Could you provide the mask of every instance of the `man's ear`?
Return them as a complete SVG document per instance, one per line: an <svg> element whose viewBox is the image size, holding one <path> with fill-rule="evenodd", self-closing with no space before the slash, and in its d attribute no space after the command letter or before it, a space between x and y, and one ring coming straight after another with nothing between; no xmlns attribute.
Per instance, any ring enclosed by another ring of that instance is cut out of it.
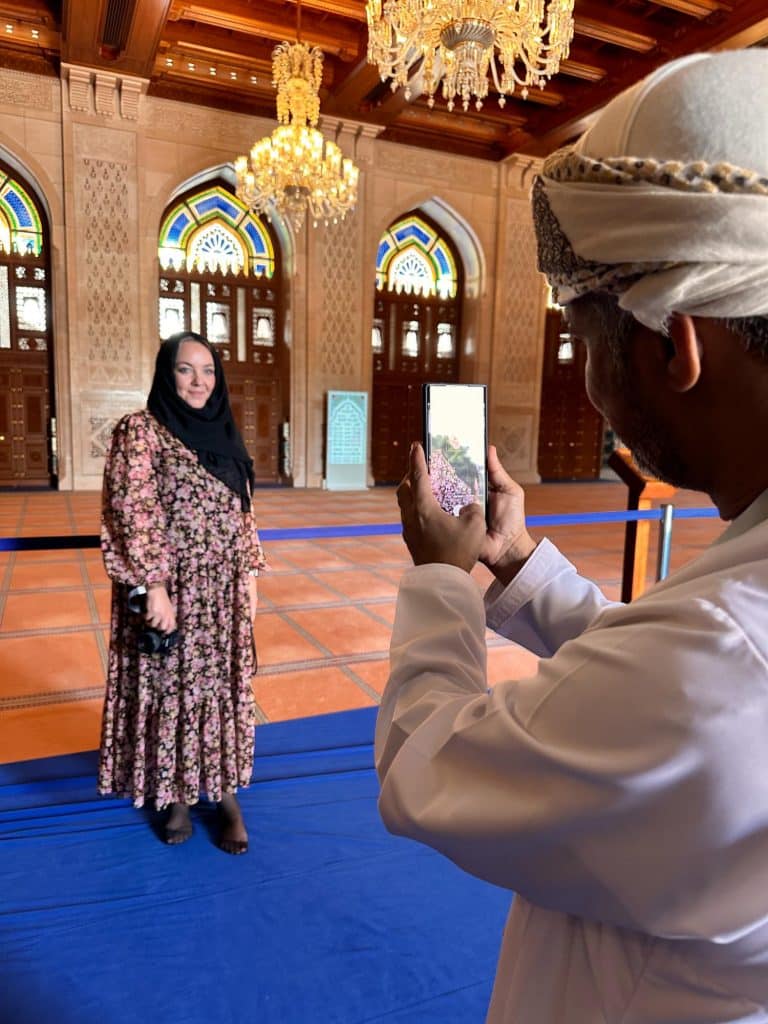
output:
<svg viewBox="0 0 768 1024"><path fill-rule="evenodd" d="M690 316L683 314L672 314L667 328L668 344L668 351L666 372L668 386L673 390L681 393L691 390L699 380L701 373L701 349L694 320Z"/></svg>

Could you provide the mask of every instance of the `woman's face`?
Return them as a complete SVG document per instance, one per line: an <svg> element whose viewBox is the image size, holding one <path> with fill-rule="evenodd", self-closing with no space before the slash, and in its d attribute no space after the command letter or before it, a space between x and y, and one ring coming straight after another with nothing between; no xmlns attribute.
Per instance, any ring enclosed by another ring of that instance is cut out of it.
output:
<svg viewBox="0 0 768 1024"><path fill-rule="evenodd" d="M174 371L176 391L180 398L194 409L203 409L213 390L216 382L215 365L212 355L205 346L193 340L185 340L178 346Z"/></svg>

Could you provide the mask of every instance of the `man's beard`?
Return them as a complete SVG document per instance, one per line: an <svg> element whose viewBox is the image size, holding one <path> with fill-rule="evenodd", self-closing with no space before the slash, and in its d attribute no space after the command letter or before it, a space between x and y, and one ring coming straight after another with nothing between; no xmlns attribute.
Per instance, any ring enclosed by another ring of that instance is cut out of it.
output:
<svg viewBox="0 0 768 1024"><path fill-rule="evenodd" d="M624 414L620 433L621 442L629 448L638 467L646 474L676 487L702 491L707 489L705 483L697 479L682 454L675 448L671 433L652 411L640 408L631 395L629 387L624 387Z"/></svg>

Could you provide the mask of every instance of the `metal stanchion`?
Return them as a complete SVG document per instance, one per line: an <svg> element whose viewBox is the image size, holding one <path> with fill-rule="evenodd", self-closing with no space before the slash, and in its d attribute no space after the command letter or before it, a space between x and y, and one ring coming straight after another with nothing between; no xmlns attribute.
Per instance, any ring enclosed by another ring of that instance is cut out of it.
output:
<svg viewBox="0 0 768 1024"><path fill-rule="evenodd" d="M656 581L665 579L669 573L672 531L674 512L674 505L670 503L662 503L660 507L662 514L660 522Z"/></svg>

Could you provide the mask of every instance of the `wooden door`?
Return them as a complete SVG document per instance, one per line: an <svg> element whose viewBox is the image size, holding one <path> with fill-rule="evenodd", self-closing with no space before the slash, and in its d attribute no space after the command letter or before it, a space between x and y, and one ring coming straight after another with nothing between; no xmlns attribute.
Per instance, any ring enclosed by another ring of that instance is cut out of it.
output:
<svg viewBox="0 0 768 1024"><path fill-rule="evenodd" d="M547 310L539 437L538 470L543 480L586 480L599 478L601 468L604 426L602 418L588 400L585 385L586 348L574 342L559 310Z"/></svg>
<svg viewBox="0 0 768 1024"><path fill-rule="evenodd" d="M56 468L51 444L52 406L51 394L50 349L52 333L49 326L47 272L43 257L25 253L4 253L0 273L0 487L49 487L54 485Z"/></svg>
<svg viewBox="0 0 768 1024"><path fill-rule="evenodd" d="M276 285L269 279L248 279L243 276L211 271L203 274L167 271L160 276L160 335L171 333L163 329L168 307L179 310L172 329L191 329L203 334L216 348L222 358L235 420L253 460L256 482L262 484L286 482L288 467L284 463L284 426L289 420L289 389L290 355L282 330L282 308Z"/></svg>
<svg viewBox="0 0 768 1024"><path fill-rule="evenodd" d="M409 447L412 441L422 439L422 392L424 382L450 382L459 380L459 328L458 303L434 298L420 298L386 295L378 295L375 303L373 335L372 474L376 483L398 483L406 472Z"/></svg>

